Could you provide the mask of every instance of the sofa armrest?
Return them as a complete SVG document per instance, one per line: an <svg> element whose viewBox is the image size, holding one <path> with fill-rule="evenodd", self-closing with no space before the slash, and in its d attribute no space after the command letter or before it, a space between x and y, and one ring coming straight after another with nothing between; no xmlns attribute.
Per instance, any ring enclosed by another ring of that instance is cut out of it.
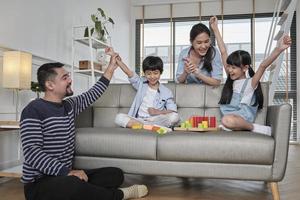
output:
<svg viewBox="0 0 300 200"><path fill-rule="evenodd" d="M75 127L78 128L93 127L93 107L91 106L89 107L83 111L76 117L75 122Z"/></svg>
<svg viewBox="0 0 300 200"><path fill-rule="evenodd" d="M267 125L272 127L272 136L274 137L275 143L274 158L273 167L272 180L275 181L281 181L283 178L285 173L288 155L289 144L290 132L291 121L292 107L290 104L283 104L279 105L276 105L268 106L267 113Z"/></svg>

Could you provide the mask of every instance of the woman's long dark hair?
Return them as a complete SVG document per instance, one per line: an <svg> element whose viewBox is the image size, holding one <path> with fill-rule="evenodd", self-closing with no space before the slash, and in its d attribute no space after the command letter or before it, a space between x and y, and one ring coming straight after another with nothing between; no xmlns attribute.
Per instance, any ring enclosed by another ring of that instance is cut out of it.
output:
<svg viewBox="0 0 300 200"><path fill-rule="evenodd" d="M210 36L210 31L207 26L201 23L198 23L193 26L190 32L190 42L192 43L199 34L204 33L208 34L209 38ZM204 55L204 60L203 67L201 67L209 72L213 71L212 70L212 65L211 63L214 58L216 53L214 48L211 46L210 46L205 56Z"/></svg>
<svg viewBox="0 0 300 200"><path fill-rule="evenodd" d="M236 66L242 68L242 66L249 65L248 72L250 77L253 77L255 73L252 68L251 65L251 57L249 53L245 51L241 50L239 50L234 52L229 55L226 61L228 65L231 65ZM232 96L233 92L233 80L229 77L231 76L227 75L227 79L223 88L222 93L221 100L220 98L219 104L229 104L231 101ZM262 109L264 100L260 82L259 82L257 87L254 92L254 94L256 97L255 103L251 106L257 106L258 104L258 109Z"/></svg>

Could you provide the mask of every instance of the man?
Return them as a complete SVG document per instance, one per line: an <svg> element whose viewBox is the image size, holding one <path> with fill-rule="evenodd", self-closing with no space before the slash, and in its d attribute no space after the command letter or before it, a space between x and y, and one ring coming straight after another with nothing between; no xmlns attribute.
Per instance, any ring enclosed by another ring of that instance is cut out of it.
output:
<svg viewBox="0 0 300 200"><path fill-rule="evenodd" d="M116 62L117 54L111 57L110 62L102 77L98 81L90 90L78 96L65 99L63 98L73 95L71 87L72 81L68 72L63 68L63 64L59 63L48 63L43 65L39 68L37 73L39 85L45 93L44 97L30 102L24 109L21 116L20 131L24 157L22 182L24 183L24 192L27 200L114 200L144 197L147 193L147 187L143 185L136 185L126 188L119 188L125 178L121 169L111 167L89 170L78 170L72 169L72 163L75 147L75 129L74 122L75 118L78 114L89 106L101 96L107 88L114 72L117 67Z"/></svg>

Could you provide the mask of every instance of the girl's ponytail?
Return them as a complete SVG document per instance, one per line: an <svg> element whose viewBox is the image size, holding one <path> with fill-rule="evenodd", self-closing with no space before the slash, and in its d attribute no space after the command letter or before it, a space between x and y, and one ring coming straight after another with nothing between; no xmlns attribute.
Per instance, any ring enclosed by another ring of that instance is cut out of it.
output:
<svg viewBox="0 0 300 200"><path fill-rule="evenodd" d="M263 104L264 100L261 86L260 82L259 82L256 89L255 88L254 94L256 97L255 103L251 106L257 106L258 104L258 109L262 109L263 108ZM255 73L251 66L249 64L248 70L249 76L252 77L253 77Z"/></svg>
<svg viewBox="0 0 300 200"><path fill-rule="evenodd" d="M233 90L233 81L229 76L226 80L226 81L223 88L220 100L218 103L221 104L230 104L231 98L232 98Z"/></svg>

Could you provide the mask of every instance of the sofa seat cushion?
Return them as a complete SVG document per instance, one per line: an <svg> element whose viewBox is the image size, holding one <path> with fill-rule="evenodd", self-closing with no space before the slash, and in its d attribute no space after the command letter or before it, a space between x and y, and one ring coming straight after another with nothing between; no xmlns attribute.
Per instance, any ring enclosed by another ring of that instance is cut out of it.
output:
<svg viewBox="0 0 300 200"><path fill-rule="evenodd" d="M198 162L223 163L250 164L257 164L268 165L273 163L274 139L271 137L246 131L227 132L221 131L219 133L205 132L207 133L187 132L188 133L180 132L175 132L159 137L158 141L157 156L158 160L167 161Z"/></svg>
<svg viewBox="0 0 300 200"><path fill-rule="evenodd" d="M106 157L119 158L135 159L156 160L156 149L157 143L156 135L151 132L120 128L105 128L76 128L76 156Z"/></svg>

